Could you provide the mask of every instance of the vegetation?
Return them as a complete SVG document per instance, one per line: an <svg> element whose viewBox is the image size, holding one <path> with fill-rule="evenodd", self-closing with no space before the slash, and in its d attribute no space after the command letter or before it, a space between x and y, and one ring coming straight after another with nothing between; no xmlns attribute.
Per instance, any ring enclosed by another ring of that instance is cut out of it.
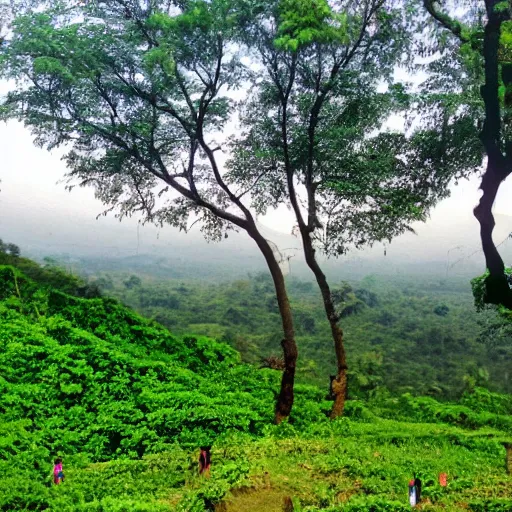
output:
<svg viewBox="0 0 512 512"><path fill-rule="evenodd" d="M69 185L92 186L108 212L187 230L198 222L207 239L220 240L234 230L244 230L257 245L270 272L223 284L157 280L151 274L101 270L83 278L71 275L50 258L41 266L21 256L19 246L0 240L0 510L175 511L398 512L407 510L406 485L413 476L423 480L423 511L512 511L512 380L510 376L512 301L511 273L494 243L492 206L502 183L511 174L512 42L512 2L497 0L459 2L366 0L335 3L324 0L183 0L177 1L104 0L81 2L33 0L0 5L0 78L15 82L0 106L0 120L22 119L43 148L66 147ZM404 233L448 193L449 180L470 175L482 162L482 150L486 156L481 199L475 210L488 271L471 281L478 315L471 315L471 295L452 282L368 277L359 282L328 283L315 252L335 255ZM318 285L283 276L277 248L264 237L256 217L284 204L294 212L306 262ZM395 81L397 66L421 67L428 75L417 88ZM211 479L197 475L197 448L212 445L213 463ZM52 458L63 457L66 479L62 485L51 485ZM386 128L393 116L405 120L399 134ZM448 486L440 485L439 474L448 474ZM241 130L227 136L237 122Z"/></svg>
<svg viewBox="0 0 512 512"><path fill-rule="evenodd" d="M0 315L0 376L0 408L3 437L1 462L2 484L2 510L33 507L32 498L41 507L50 490L44 488L52 454L76 455L76 461L103 461L119 457L139 458L143 455L172 449L176 442L186 447L210 443L223 434L233 431L256 435L271 422L272 415L271 404L277 382L273 372L257 370L238 364L239 355L227 346L203 337L175 338L159 325L141 318L112 299L86 299L74 297L47 285L36 284L13 266L1 266L0 271ZM32 485L33 495L27 492L27 485Z"/></svg>
<svg viewBox="0 0 512 512"><path fill-rule="evenodd" d="M0 510L179 511L235 510L264 511L281 510L283 502L293 503L294 510L406 511L406 484L415 472L424 480L425 510L508 510L511 505L510 480L505 471L505 451L501 443L510 439L512 399L477 387L464 394L456 405L407 394L394 398L381 395L366 401L349 400L345 418L329 422L330 402L325 400L325 392L312 386L297 385L297 403L289 422L273 427L272 398L279 388L279 373L240 363L236 350L205 336L175 336L153 321L145 320L110 297L82 298L65 293L54 287L67 275L68 287L76 278L48 268L30 279L14 265L1 265L0 270L0 497ZM213 444L212 479L199 479L195 460L200 444ZM51 486L51 464L55 455L64 456L65 482L59 486ZM441 488L437 482L440 471L449 474L449 487ZM15 259L28 270L30 260Z"/></svg>
<svg viewBox="0 0 512 512"><path fill-rule="evenodd" d="M350 363L348 396L361 398L376 394L409 392L453 399L469 387L484 384L497 391L512 392L512 383L508 376L507 361L511 354L508 334L492 310L470 315L473 298L468 287L451 280L441 280L425 277L384 278L372 275L359 282L340 284L334 297L337 313L343 318ZM101 272L96 261L90 268L84 259L81 270L88 273L90 282L140 312L182 335L193 333L211 336L227 343L240 352L244 361L258 365L271 356L275 365L280 363L275 347L280 335L279 322L272 284L264 273L231 282L209 283L203 278L199 281L156 277L149 270L140 276L141 286L127 288L125 283L131 280L128 266L125 270ZM327 392L326 376L335 374L336 362L331 346L329 325L325 321L322 299L313 283L290 277L287 283L295 316L297 339L301 349L297 372L299 382L316 384Z"/></svg>

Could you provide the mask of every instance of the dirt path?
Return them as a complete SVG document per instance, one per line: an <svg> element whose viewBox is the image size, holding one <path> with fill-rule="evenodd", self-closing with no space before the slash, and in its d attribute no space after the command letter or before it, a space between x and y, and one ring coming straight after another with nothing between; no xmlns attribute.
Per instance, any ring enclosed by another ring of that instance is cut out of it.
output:
<svg viewBox="0 0 512 512"><path fill-rule="evenodd" d="M251 489L253 490L238 491L227 499L224 506L221 510L227 512L283 512L283 501L286 494L279 490L269 489Z"/></svg>

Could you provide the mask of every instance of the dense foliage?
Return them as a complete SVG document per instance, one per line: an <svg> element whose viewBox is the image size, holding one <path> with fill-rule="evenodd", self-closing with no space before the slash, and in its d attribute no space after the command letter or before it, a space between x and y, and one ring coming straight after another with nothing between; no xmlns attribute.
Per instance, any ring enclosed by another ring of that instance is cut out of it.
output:
<svg viewBox="0 0 512 512"><path fill-rule="evenodd" d="M342 283L333 290L336 307L344 322L349 353L349 397L363 397L389 391L396 393L407 392L454 398L464 390L476 384L486 384L499 391L512 391L507 369L511 349L507 333L496 333L498 319L491 311L468 315L473 308L471 290L454 280L417 277L388 278L371 275L358 282ZM204 280L162 278L149 268L136 279L129 269L101 271L99 262L91 265L84 259L80 268L89 275L89 280L111 295L180 334L194 333L208 335L226 342L240 352L244 361L260 365L262 358L279 355L275 348L279 338L279 319L272 285L266 274L258 274L234 281L217 284ZM287 284L292 302L300 350L298 377L300 382L315 383L327 391L326 376L334 374L335 362L329 328L324 316L321 298L313 283L290 277Z"/></svg>
<svg viewBox="0 0 512 512"><path fill-rule="evenodd" d="M49 2L11 1L12 23L7 27L4 7L0 5L0 77L15 80L15 87L0 104L0 119L22 119L42 147L65 146L70 181L94 187L98 198L121 218L137 213L146 221L187 229L197 221L208 238L218 241L232 229L243 229L256 243L271 273L221 285L153 281L144 275L102 274L89 281L68 274L49 259L43 267L21 257L18 246L0 241L0 510L190 511L262 510L315 511L406 511L406 483L414 474L424 480L424 510L511 511L510 477L505 472L505 444L511 473L512 398L509 378L511 278L492 238L494 198L510 171L512 3L499 0L469 3L469 7L430 0L415 2L296 0L254 1L237 0ZM480 203L476 210L488 272L473 282L476 305L496 304L502 317L482 313L478 320L469 316L470 298L442 282L430 285L394 284L373 277L331 288L315 257L315 246L334 254L403 233L445 195L451 178L465 176L481 163L482 145L487 155ZM274 249L256 223L256 215L284 203L294 210L306 260L318 283L322 301L310 283L285 279ZM416 64L430 52L421 98L394 80L398 64ZM417 37L411 31L410 17L421 12L454 38L436 37L433 50L427 30ZM214 463L211 480L196 477L192 453L201 445L213 445ZM244 128L230 140L230 159L225 172L219 156L229 141L220 135L235 120ZM64 456L67 478L63 485L51 486L51 460ZM398 134L384 129L393 115L411 116ZM294 387L297 356L296 332L301 346L300 374L303 384ZM328 421L331 398L333 419L344 411L349 368L349 400L343 419ZM437 484L441 471L450 476L447 488ZM346 355L339 319L343 318L349 359ZM326 317L330 324L336 357L332 351ZM117 299L152 318L144 319ZM234 100L244 90L247 102ZM405 59L409 47L419 51Z"/></svg>
<svg viewBox="0 0 512 512"><path fill-rule="evenodd" d="M39 482L45 482L52 453L81 454L85 460L98 461L124 456L134 458L168 449L176 442L188 447L210 443L220 435L233 430L258 435L272 420L271 404L277 382L273 372L257 370L238 364L239 355L226 345L204 337L176 338L158 324L143 319L114 300L105 298L86 299L74 297L48 286L36 284L13 266L1 266L0 271L0 409L2 429L5 433L3 453L2 485L11 486L16 481L21 497L31 471L38 468ZM53 285L59 279L59 272L41 270L40 279L54 274Z"/></svg>
<svg viewBox="0 0 512 512"><path fill-rule="evenodd" d="M221 502L228 512L245 509L259 512L280 510L284 499L292 500L296 510L406 511L405 488L414 471L425 481L425 496L433 505L426 510L508 510L511 504L501 442L508 440L511 429L512 398L475 387L455 405L406 394L396 399L378 395L366 402L349 401L344 419L330 422L327 416L330 406L324 391L311 386L297 385L297 406L289 422L273 427L272 399L278 389L279 373L240 363L239 354L225 344L203 336L175 336L153 321L144 319L112 298L74 296L57 289L60 283L65 290L80 279L50 267L42 268L29 260L6 255L11 262L33 272L31 280L14 265L0 265L0 505L0 510L168 511L197 512L212 510ZM212 479L197 479L194 450L202 444L213 444ZM51 486L52 459L57 455L64 456L66 480L62 486ZM371 310L382 298L357 288L354 294ZM127 278L122 285L131 294L143 286L136 279ZM436 483L439 472L448 472L450 485L445 490ZM262 277L253 279L260 287L270 286ZM442 307L435 316L441 319L450 314ZM294 284L309 289L307 282Z"/></svg>

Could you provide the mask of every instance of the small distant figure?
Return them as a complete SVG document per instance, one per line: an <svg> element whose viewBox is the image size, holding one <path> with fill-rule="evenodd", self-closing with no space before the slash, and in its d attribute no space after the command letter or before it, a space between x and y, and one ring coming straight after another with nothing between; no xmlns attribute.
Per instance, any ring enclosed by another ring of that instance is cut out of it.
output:
<svg viewBox="0 0 512 512"><path fill-rule="evenodd" d="M416 506L417 502L417 494L416 490L415 481L413 478L409 483L409 502L411 506Z"/></svg>
<svg viewBox="0 0 512 512"><path fill-rule="evenodd" d="M199 475L206 474L204 475L209 476L211 461L211 452L210 454L211 447L200 447L199 464Z"/></svg>
<svg viewBox="0 0 512 512"><path fill-rule="evenodd" d="M447 487L447 474L443 472L444 473L440 473L439 478L439 483L441 487Z"/></svg>
<svg viewBox="0 0 512 512"><path fill-rule="evenodd" d="M416 503L420 503L421 500L422 484L421 480L415 475L414 484L416 488Z"/></svg>
<svg viewBox="0 0 512 512"><path fill-rule="evenodd" d="M416 506L420 502L421 498L421 491L422 483L420 479L415 475L414 479L410 480L409 485L409 502L411 506Z"/></svg>
<svg viewBox="0 0 512 512"><path fill-rule="evenodd" d="M286 496L283 501L283 509L282 507L283 512L294 512L294 506L291 497L287 496Z"/></svg>
<svg viewBox="0 0 512 512"><path fill-rule="evenodd" d="M54 476L54 484L57 485L61 484L64 480L64 476L62 462L62 457L61 459L60 457L55 459L54 464L54 468L53 472Z"/></svg>

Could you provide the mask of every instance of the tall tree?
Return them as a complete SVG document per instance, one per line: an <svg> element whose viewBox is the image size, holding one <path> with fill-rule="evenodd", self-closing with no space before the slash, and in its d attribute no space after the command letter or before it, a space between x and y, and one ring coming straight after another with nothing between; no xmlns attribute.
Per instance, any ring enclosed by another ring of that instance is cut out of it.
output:
<svg viewBox="0 0 512 512"><path fill-rule="evenodd" d="M35 136L36 144L50 149L60 145L70 149L65 157L71 183L94 187L98 197L121 218L139 213L145 221L171 225L187 230L191 218L201 223L201 230L208 239L219 240L231 230L244 230L256 243L265 259L273 279L284 333L282 344L285 366L275 412L277 423L289 415L293 404L293 391L297 353L292 315L282 272L271 246L257 227L254 212L244 201L252 185L240 191L226 181L218 157L222 149L219 143L236 106L229 93L244 82L247 75L234 42L238 27L232 4L225 0L142 1L136 0L100 0L96 2L40 2L15 4L17 16L12 25L12 35L3 45L0 55L0 74L17 84L2 106L0 115L5 119L14 118L24 121Z"/></svg>
<svg viewBox="0 0 512 512"><path fill-rule="evenodd" d="M462 9L450 2L438 2L434 0L424 0L425 9L442 30L450 34L457 43L468 73L473 72L481 82L480 94L483 105L481 120L480 139L485 150L487 159L480 186L482 193L479 203L473 211L480 225L480 237L488 273L485 277L485 292L481 300L488 304L502 305L512 310L512 291L503 260L492 238L495 223L492 208L501 185L512 171L512 3L508 0L482 0L469 3ZM475 118L480 113L474 109ZM457 19L456 14L464 16Z"/></svg>
<svg viewBox="0 0 512 512"><path fill-rule="evenodd" d="M343 413L347 383L347 361L342 330L332 291L316 255L318 249L330 257L343 254L351 247L359 247L392 238L410 229L411 222L425 219L430 208L440 199L448 195L447 187L452 177L463 174L481 161L479 151L475 151L475 137L471 137L472 120L457 110L457 98L418 98L408 93L404 85L393 83L393 75L411 41L404 27L403 4L395 6L383 0L342 1L330 4L325 0L282 0L267 3L261 12L256 5L244 32L245 40L259 66L250 99L242 116L243 135L234 141L234 156L230 164L230 177L237 182L254 183L253 203L258 212L284 202L293 210L307 263L314 274L322 295L326 316L330 325L337 361L337 375L332 385L335 398L330 417L337 417ZM417 119L406 133L386 130L385 125L392 114L405 114L428 104L428 119ZM453 150L452 140L460 144Z"/></svg>

